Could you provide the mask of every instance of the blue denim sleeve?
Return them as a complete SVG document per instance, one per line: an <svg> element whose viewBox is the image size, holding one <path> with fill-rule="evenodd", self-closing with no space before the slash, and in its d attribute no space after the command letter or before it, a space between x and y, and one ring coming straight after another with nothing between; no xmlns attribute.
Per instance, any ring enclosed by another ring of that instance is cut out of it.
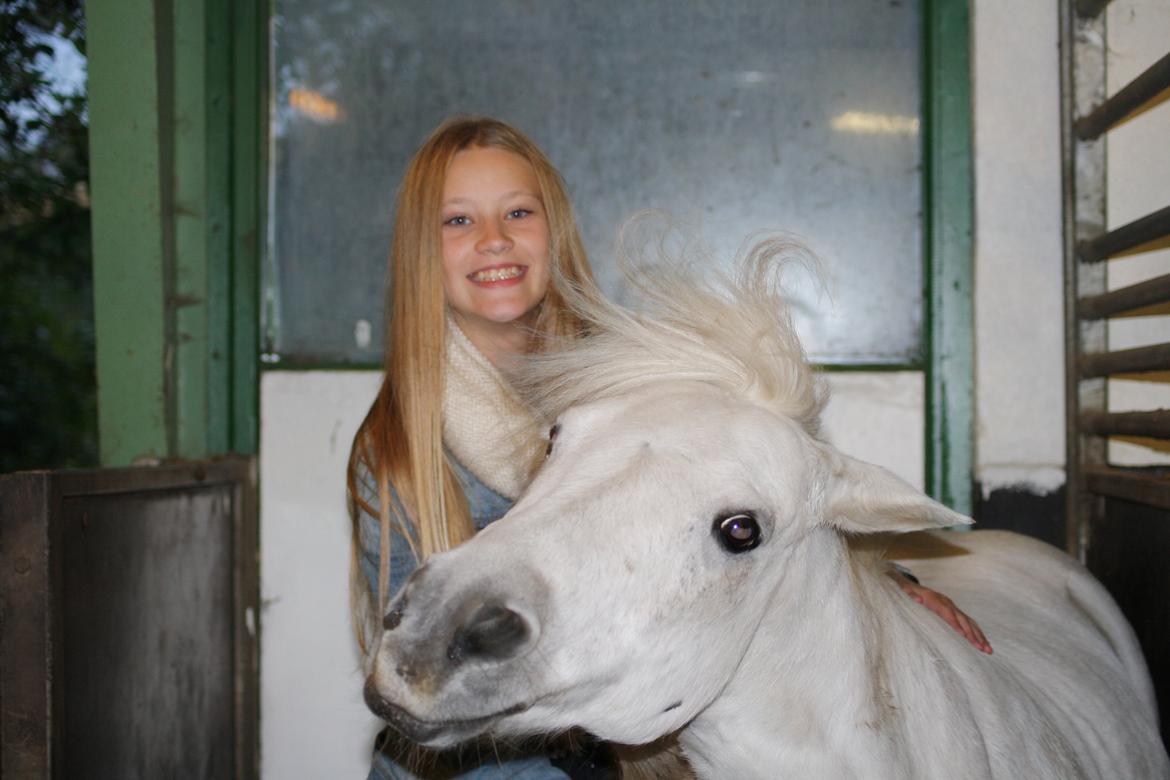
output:
<svg viewBox="0 0 1170 780"><path fill-rule="evenodd" d="M568 780L568 774L553 766L546 756L534 756L510 760L496 764L485 764L456 775L444 775L444 780ZM417 775L396 763L383 753L376 752L367 780L428 780L425 776Z"/></svg>

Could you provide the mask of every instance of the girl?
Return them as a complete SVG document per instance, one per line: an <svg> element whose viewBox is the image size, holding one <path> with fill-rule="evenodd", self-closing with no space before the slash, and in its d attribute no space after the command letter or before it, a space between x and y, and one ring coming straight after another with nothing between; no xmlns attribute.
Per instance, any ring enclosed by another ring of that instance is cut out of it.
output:
<svg viewBox="0 0 1170 780"><path fill-rule="evenodd" d="M390 259L391 279L384 383L354 439L346 478L353 511L352 603L356 634L365 657L373 649L386 604L421 560L461 543L506 512L522 490L544 442L540 425L507 382L508 364L551 338L574 338L581 326L562 302L565 285L597 294L562 180L544 154L520 132L498 120L456 118L438 127L411 161L400 189ZM567 774L542 755L499 762L493 753L491 760L460 777L564 778ZM990 651L977 627L944 597L899 576L903 590L944 618L978 647ZM370 778L415 778L387 754L388 749L376 752ZM559 765L578 767L591 761L588 754L564 758Z"/></svg>

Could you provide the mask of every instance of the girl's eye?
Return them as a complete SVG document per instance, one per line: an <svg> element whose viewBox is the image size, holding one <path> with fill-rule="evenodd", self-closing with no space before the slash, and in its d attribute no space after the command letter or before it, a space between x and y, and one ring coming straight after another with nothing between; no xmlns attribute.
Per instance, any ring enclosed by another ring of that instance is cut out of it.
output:
<svg viewBox="0 0 1170 780"><path fill-rule="evenodd" d="M508 217L515 219L523 218L532 214L533 213L530 209L522 208L517 208L508 212Z"/></svg>
<svg viewBox="0 0 1170 780"><path fill-rule="evenodd" d="M463 215L456 215L445 220L443 224L451 226L464 226L471 223L470 222L469 218Z"/></svg>

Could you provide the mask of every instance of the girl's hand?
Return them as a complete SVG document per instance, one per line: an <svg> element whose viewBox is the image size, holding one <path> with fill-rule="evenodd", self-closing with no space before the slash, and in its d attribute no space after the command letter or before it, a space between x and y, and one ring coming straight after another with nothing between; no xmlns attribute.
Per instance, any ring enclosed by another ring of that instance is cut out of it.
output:
<svg viewBox="0 0 1170 780"><path fill-rule="evenodd" d="M894 571L890 574L896 580L903 591L911 598L929 609L943 619L950 626L965 637L974 647L983 652L989 654L993 652L990 644L976 622L960 610L950 598L920 584L913 582L899 572Z"/></svg>

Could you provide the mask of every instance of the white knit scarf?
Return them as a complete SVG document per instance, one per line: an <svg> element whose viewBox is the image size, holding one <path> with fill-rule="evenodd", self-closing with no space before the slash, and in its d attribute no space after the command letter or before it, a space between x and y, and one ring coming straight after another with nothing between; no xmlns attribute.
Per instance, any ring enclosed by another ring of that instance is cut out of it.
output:
<svg viewBox="0 0 1170 780"><path fill-rule="evenodd" d="M447 316L446 370L442 412L444 443L456 459L493 491L514 500L527 483L543 442L541 425L498 369L477 349L452 318Z"/></svg>

